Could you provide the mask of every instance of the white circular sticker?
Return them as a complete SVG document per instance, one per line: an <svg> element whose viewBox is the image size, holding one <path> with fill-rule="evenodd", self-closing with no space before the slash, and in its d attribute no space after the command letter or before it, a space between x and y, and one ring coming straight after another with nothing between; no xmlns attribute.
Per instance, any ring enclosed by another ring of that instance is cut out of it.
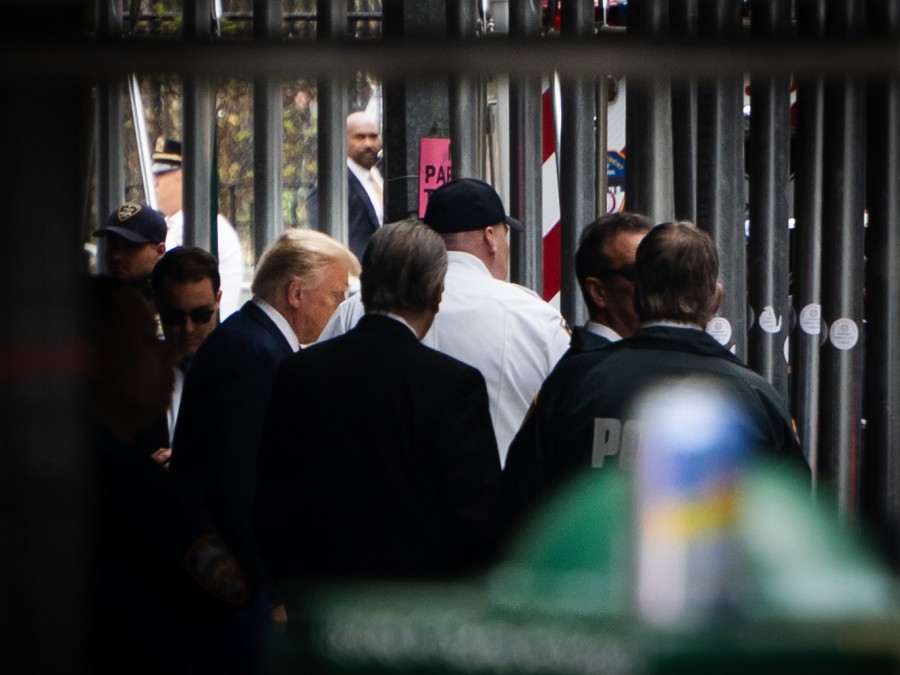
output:
<svg viewBox="0 0 900 675"><path fill-rule="evenodd" d="M772 334L780 332L782 325L782 317L777 317L772 306L765 306L759 317L759 324L761 329L767 333Z"/></svg>
<svg viewBox="0 0 900 675"><path fill-rule="evenodd" d="M707 332L718 342L723 345L725 345L731 340L732 334L732 328L730 323L725 317L714 317L709 323L707 327Z"/></svg>
<svg viewBox="0 0 900 675"><path fill-rule="evenodd" d="M784 359L786 364L790 364L790 336L785 338L784 345Z"/></svg>
<svg viewBox="0 0 900 675"><path fill-rule="evenodd" d="M821 331L821 305L817 303L812 303L805 306L801 311L799 317L799 323L802 330L809 335L818 335Z"/></svg>
<svg viewBox="0 0 900 675"><path fill-rule="evenodd" d="M829 336L832 344L839 350L848 350L852 348L857 344L859 336L859 330L855 321L849 318L842 318L835 321L831 326Z"/></svg>

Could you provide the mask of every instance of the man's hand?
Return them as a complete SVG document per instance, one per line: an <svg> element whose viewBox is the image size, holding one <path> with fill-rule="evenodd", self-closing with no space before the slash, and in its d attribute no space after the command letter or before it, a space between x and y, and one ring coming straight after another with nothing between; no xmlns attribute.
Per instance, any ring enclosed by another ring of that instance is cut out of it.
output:
<svg viewBox="0 0 900 675"><path fill-rule="evenodd" d="M156 452L152 453L151 458L159 464L165 469L169 469L169 463L171 455L171 448L159 448Z"/></svg>

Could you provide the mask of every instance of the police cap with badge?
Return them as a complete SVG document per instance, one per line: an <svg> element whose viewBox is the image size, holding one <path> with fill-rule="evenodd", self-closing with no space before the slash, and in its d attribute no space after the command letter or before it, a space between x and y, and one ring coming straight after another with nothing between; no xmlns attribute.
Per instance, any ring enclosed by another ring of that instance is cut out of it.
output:
<svg viewBox="0 0 900 675"><path fill-rule="evenodd" d="M167 233L167 224L162 213L145 204L137 202L126 202L110 214L106 226L93 232L94 237L101 237L112 234L134 243L146 243L157 244L165 242Z"/></svg>
<svg viewBox="0 0 900 675"><path fill-rule="evenodd" d="M152 174L161 174L180 169L182 168L182 146L181 141L159 137L156 142L155 149L151 156L152 161L151 170Z"/></svg>

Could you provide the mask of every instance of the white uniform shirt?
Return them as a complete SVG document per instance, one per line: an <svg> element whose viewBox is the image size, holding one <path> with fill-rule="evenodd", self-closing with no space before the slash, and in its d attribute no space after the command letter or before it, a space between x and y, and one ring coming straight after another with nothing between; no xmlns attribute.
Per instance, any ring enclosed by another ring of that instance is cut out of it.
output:
<svg viewBox="0 0 900 675"><path fill-rule="evenodd" d="M219 316L222 321L239 308L241 301L242 284L244 271L242 247L237 232L225 216L219 213L217 221L218 258L219 262L220 286L222 293L222 298L220 303ZM183 211L179 211L166 219L168 227L166 242L167 250L183 244Z"/></svg>
<svg viewBox="0 0 900 675"><path fill-rule="evenodd" d="M504 465L508 448L544 379L569 346L570 335L559 312L528 288L493 278L484 263L473 255L457 251L448 251L449 266L440 308L432 326L423 339L423 343L477 368L486 380L493 424L501 460ZM342 303L319 337L319 342L344 333L352 328L365 312L358 293Z"/></svg>

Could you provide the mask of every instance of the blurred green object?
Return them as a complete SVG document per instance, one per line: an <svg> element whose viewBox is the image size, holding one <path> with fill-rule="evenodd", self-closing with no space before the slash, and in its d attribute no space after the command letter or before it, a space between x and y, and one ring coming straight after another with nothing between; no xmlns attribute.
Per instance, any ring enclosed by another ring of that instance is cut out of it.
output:
<svg viewBox="0 0 900 675"><path fill-rule="evenodd" d="M603 673L607 675L674 673L900 673L900 618L896 582L887 568L839 518L822 497L814 507L808 482L778 464L754 465L741 480L739 529L744 561L737 611L708 617L707 623L653 627L639 620L632 610L631 489L629 477L614 471L591 472L578 478L547 502L523 528L501 563L483 577L456 584L348 584L328 586L300 582L288 592L291 621L287 635L274 637L265 672L366 673Z"/></svg>

